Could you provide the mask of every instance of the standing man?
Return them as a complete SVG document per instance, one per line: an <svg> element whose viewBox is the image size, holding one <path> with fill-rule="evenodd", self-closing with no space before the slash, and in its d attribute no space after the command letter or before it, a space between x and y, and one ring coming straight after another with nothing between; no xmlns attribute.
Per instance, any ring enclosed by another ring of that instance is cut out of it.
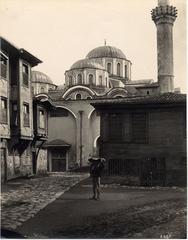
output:
<svg viewBox="0 0 188 240"><path fill-rule="evenodd" d="M101 174L104 168L104 164L102 163L106 160L104 158L100 158L96 153L91 157L91 154L90 157L88 160L90 163L90 175L92 179L93 195L90 199L99 200L100 198L100 182Z"/></svg>

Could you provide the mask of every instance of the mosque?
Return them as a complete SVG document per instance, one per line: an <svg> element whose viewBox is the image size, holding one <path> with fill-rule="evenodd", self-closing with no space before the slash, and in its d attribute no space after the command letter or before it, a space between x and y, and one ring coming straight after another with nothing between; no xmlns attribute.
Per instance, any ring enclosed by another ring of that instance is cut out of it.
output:
<svg viewBox="0 0 188 240"><path fill-rule="evenodd" d="M2 113L0 119L1 140L0 144L1 154L1 175L5 181L16 177L49 172L59 172L77 169L87 166L89 154L97 151L106 158L106 172L111 175L122 175L128 179L130 175L129 184L137 184L148 185L148 176L151 178L149 184L166 185L174 184L185 185L186 179L186 95L180 93L179 89L174 89L173 54L173 25L177 16L177 9L170 5L168 0L158 0L158 6L152 10L152 17L157 29L157 50L158 80L148 79L132 80L131 75L132 63L121 49L107 45L96 47L89 52L84 59L76 61L65 73L64 86L58 86L44 73L31 69L42 61L25 50L19 48L2 38L0 86L0 90Z"/></svg>
<svg viewBox="0 0 188 240"><path fill-rule="evenodd" d="M172 53L173 49L170 37L164 44L164 34L171 36L173 24L176 18L177 12L175 8L168 5L168 1L158 1L158 7L152 11L152 18L156 25L158 30L157 36L158 38L158 81L155 83L153 79L131 80L131 71L132 63L124 53L123 51L116 47L106 45L97 47L93 49L87 54L85 58L77 61L65 72L65 83L63 87L55 85L50 78L43 73L36 71L32 71L32 78L33 90L35 95L50 98L56 106L56 110L50 111L48 126L48 141L42 146L48 150L48 171L64 171L87 165L88 155L99 149L100 141L100 131L101 127L99 114L91 104L94 100L107 99L114 99L145 96L156 96L162 93L175 91L173 84L173 60ZM162 28L156 17L162 13L164 7L167 11L168 19L167 28ZM168 59L164 56L170 56Z"/></svg>
<svg viewBox="0 0 188 240"><path fill-rule="evenodd" d="M32 71L34 94L48 94L55 104L57 109L50 113L49 124L49 136L48 141L45 145L48 150L49 171L59 171L86 165L89 153L93 153L93 151L97 150L100 139L100 119L98 114L90 104L93 99L122 98L131 96L150 95L158 94L159 90L159 85L151 79L147 79L136 81L131 80L131 69L132 63L121 50L115 47L103 45L92 50L87 54L85 59L78 60L65 73L65 84L63 88L56 87L52 80L43 73Z"/></svg>

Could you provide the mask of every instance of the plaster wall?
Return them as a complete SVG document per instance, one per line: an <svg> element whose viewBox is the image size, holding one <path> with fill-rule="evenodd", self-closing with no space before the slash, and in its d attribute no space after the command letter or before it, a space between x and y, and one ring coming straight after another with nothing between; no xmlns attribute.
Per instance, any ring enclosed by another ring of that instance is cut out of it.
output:
<svg viewBox="0 0 188 240"><path fill-rule="evenodd" d="M40 149L38 156L37 163L37 174L40 175L45 175L47 172L47 149Z"/></svg>
<svg viewBox="0 0 188 240"><path fill-rule="evenodd" d="M65 107L65 108L70 110L70 112L74 113L75 117L70 113L68 117L54 117L56 118L50 117L49 119L49 123L48 127L49 131L49 141L56 139L62 139L68 143L72 145L69 151L69 165L73 163L80 165L80 134L82 134L82 162L84 167L88 164L87 161L89 154L93 152L94 139L99 135L100 128L99 117L92 113L94 109L90 104L90 100L84 100L70 101L62 101L54 103L59 106ZM80 130L80 115L79 111L83 111L82 116L82 130Z"/></svg>

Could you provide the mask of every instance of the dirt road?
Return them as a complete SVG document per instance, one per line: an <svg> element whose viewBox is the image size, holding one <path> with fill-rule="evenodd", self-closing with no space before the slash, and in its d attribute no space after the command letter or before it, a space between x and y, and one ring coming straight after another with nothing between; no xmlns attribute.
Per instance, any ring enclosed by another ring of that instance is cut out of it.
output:
<svg viewBox="0 0 188 240"><path fill-rule="evenodd" d="M91 186L88 185L88 179L80 183L61 196L42 210L33 218L29 220L17 229L24 236L32 238L151 238L186 238L186 191L182 189L155 189L127 188L119 186L107 186L102 188L102 197L100 201L90 200Z"/></svg>

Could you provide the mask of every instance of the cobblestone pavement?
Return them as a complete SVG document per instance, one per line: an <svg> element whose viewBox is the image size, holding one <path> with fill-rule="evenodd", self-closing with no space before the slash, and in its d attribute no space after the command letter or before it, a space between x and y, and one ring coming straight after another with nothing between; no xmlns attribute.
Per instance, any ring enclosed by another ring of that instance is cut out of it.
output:
<svg viewBox="0 0 188 240"><path fill-rule="evenodd" d="M17 179L9 182L1 187L1 227L7 229L14 230L24 222L30 218L32 218L35 214L57 198L71 187L78 183L80 181L88 177L88 174L84 173L71 173L67 172L65 173L53 173L48 176L39 178L27 179Z"/></svg>

